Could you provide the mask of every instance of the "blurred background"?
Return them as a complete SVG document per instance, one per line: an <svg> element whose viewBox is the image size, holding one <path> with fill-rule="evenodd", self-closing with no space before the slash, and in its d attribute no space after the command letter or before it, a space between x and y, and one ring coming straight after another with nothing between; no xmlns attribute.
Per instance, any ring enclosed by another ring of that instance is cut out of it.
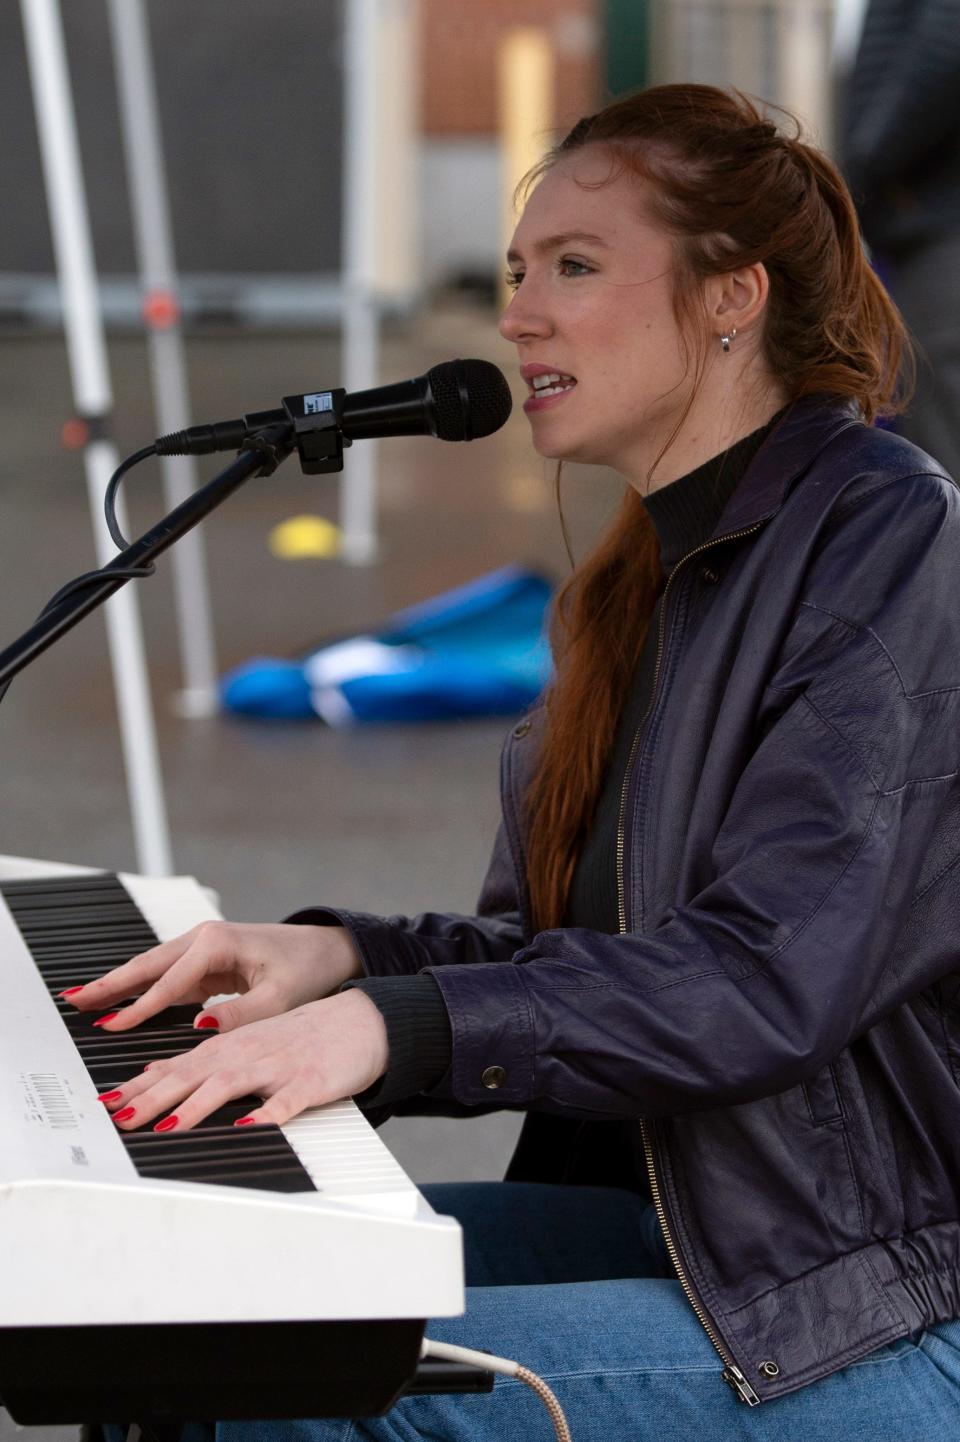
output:
<svg viewBox="0 0 960 1442"><path fill-rule="evenodd" d="M513 187L527 166L581 116L633 86L679 79L735 85L795 110L817 142L835 148L838 85L857 54L866 3L817 0L203 0L73 0L0 6L0 182L6 203L0 238L0 375L5 441L0 469L0 645L15 639L61 583L96 564L90 498L118 459L166 431L279 405L283 395L344 385L349 391L414 376L456 355L499 363L521 398L511 349L495 331ZM472 909L498 818L498 751L509 717L496 715L328 727L316 715L274 721L227 712L218 700L219 677L253 657L297 659L329 640L377 630L391 614L509 565L558 581L567 571L549 467L535 456L519 404L502 431L460 449L426 437L356 444L342 476L302 476L294 457L272 477L249 482L206 522L189 568L165 556L120 623L134 637L141 626L149 681L146 746L137 762L118 725L117 696L136 669L129 657L111 660L102 611L89 618L15 680L0 712L0 852L110 868L191 873L216 890L228 918L268 921L314 901L382 913ZM496 1115L463 1123L397 1118L383 1132L417 1180L501 1175L518 1119ZM575 552L583 555L620 498L622 484L604 471L566 466L563 499ZM140 535L169 506L176 487L211 477L223 462L207 457L174 475L151 459L127 478L127 536ZM84 247L85 210L96 284L87 299L69 264ZM73 209L56 221L57 193L73 178Z"/></svg>

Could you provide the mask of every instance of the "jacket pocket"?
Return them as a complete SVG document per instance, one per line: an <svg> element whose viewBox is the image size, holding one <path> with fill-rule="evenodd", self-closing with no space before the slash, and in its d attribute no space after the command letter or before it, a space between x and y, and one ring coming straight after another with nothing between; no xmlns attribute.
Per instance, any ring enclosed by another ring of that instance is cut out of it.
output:
<svg viewBox="0 0 960 1442"><path fill-rule="evenodd" d="M824 1068L813 1077L802 1084L802 1090L813 1124L819 1126L843 1120L843 1112L834 1070L832 1064Z"/></svg>
<svg viewBox="0 0 960 1442"><path fill-rule="evenodd" d="M815 1137L819 1152L815 1168L817 1177L816 1189L825 1219L839 1244L849 1247L852 1233L862 1239L865 1233L863 1202L848 1135L835 1064L831 1063L800 1086L813 1128L810 1134L811 1142Z"/></svg>

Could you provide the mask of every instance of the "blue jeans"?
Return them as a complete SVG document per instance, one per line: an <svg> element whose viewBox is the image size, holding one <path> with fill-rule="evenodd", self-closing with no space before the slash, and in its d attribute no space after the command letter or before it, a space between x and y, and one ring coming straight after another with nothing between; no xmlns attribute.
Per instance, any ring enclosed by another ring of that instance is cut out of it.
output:
<svg viewBox="0 0 960 1442"><path fill-rule="evenodd" d="M630 1191L501 1183L428 1185L422 1190L437 1211L457 1217L464 1229L468 1294L465 1316L429 1322L427 1336L516 1359L545 1378L565 1410L575 1442L823 1442L956 1442L960 1435L960 1319L877 1350L861 1361L791 1395L751 1408L738 1401L720 1377L722 1364L673 1276L653 1209ZM554 1436L546 1410L523 1383L498 1376L492 1394L408 1397L381 1419L222 1423L216 1427L216 1442L478 1442L548 1442Z"/></svg>

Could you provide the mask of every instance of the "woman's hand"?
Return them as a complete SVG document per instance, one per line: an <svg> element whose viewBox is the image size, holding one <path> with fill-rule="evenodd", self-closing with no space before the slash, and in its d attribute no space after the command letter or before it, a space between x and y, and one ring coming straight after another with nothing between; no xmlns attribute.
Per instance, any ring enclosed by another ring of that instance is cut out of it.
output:
<svg viewBox="0 0 960 1442"><path fill-rule="evenodd" d="M174 1004L204 1001L213 995L240 992L240 996L200 1012L196 1025L226 1032L262 1018L272 1017L335 993L344 982L363 975L363 967L346 928L287 924L237 924L209 921L136 957L81 988L62 994L80 1010L101 1012L132 995L138 999L100 1024L106 1031L126 1031Z"/></svg>
<svg viewBox="0 0 960 1442"><path fill-rule="evenodd" d="M362 1092L387 1070L389 1054L385 1022L377 1006L361 991L353 989L329 999L311 1002L286 1013L244 1026L229 1035L214 1036L175 1058L152 1063L149 1069L123 1086L106 1102L121 1129L130 1130L164 1117L156 1130L178 1132L192 1127L228 1101L251 1094L264 1098L262 1105L248 1113L242 1122L282 1124L303 1110Z"/></svg>

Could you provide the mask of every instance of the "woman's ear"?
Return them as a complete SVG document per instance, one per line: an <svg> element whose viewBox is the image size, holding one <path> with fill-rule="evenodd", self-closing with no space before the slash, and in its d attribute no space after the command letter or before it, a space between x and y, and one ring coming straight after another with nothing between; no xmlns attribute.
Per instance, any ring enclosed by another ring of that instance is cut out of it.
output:
<svg viewBox="0 0 960 1442"><path fill-rule="evenodd" d="M705 297L708 322L717 336L735 332L742 336L758 323L763 313L769 293L769 278L765 267L760 261L752 265L711 277L705 283Z"/></svg>

